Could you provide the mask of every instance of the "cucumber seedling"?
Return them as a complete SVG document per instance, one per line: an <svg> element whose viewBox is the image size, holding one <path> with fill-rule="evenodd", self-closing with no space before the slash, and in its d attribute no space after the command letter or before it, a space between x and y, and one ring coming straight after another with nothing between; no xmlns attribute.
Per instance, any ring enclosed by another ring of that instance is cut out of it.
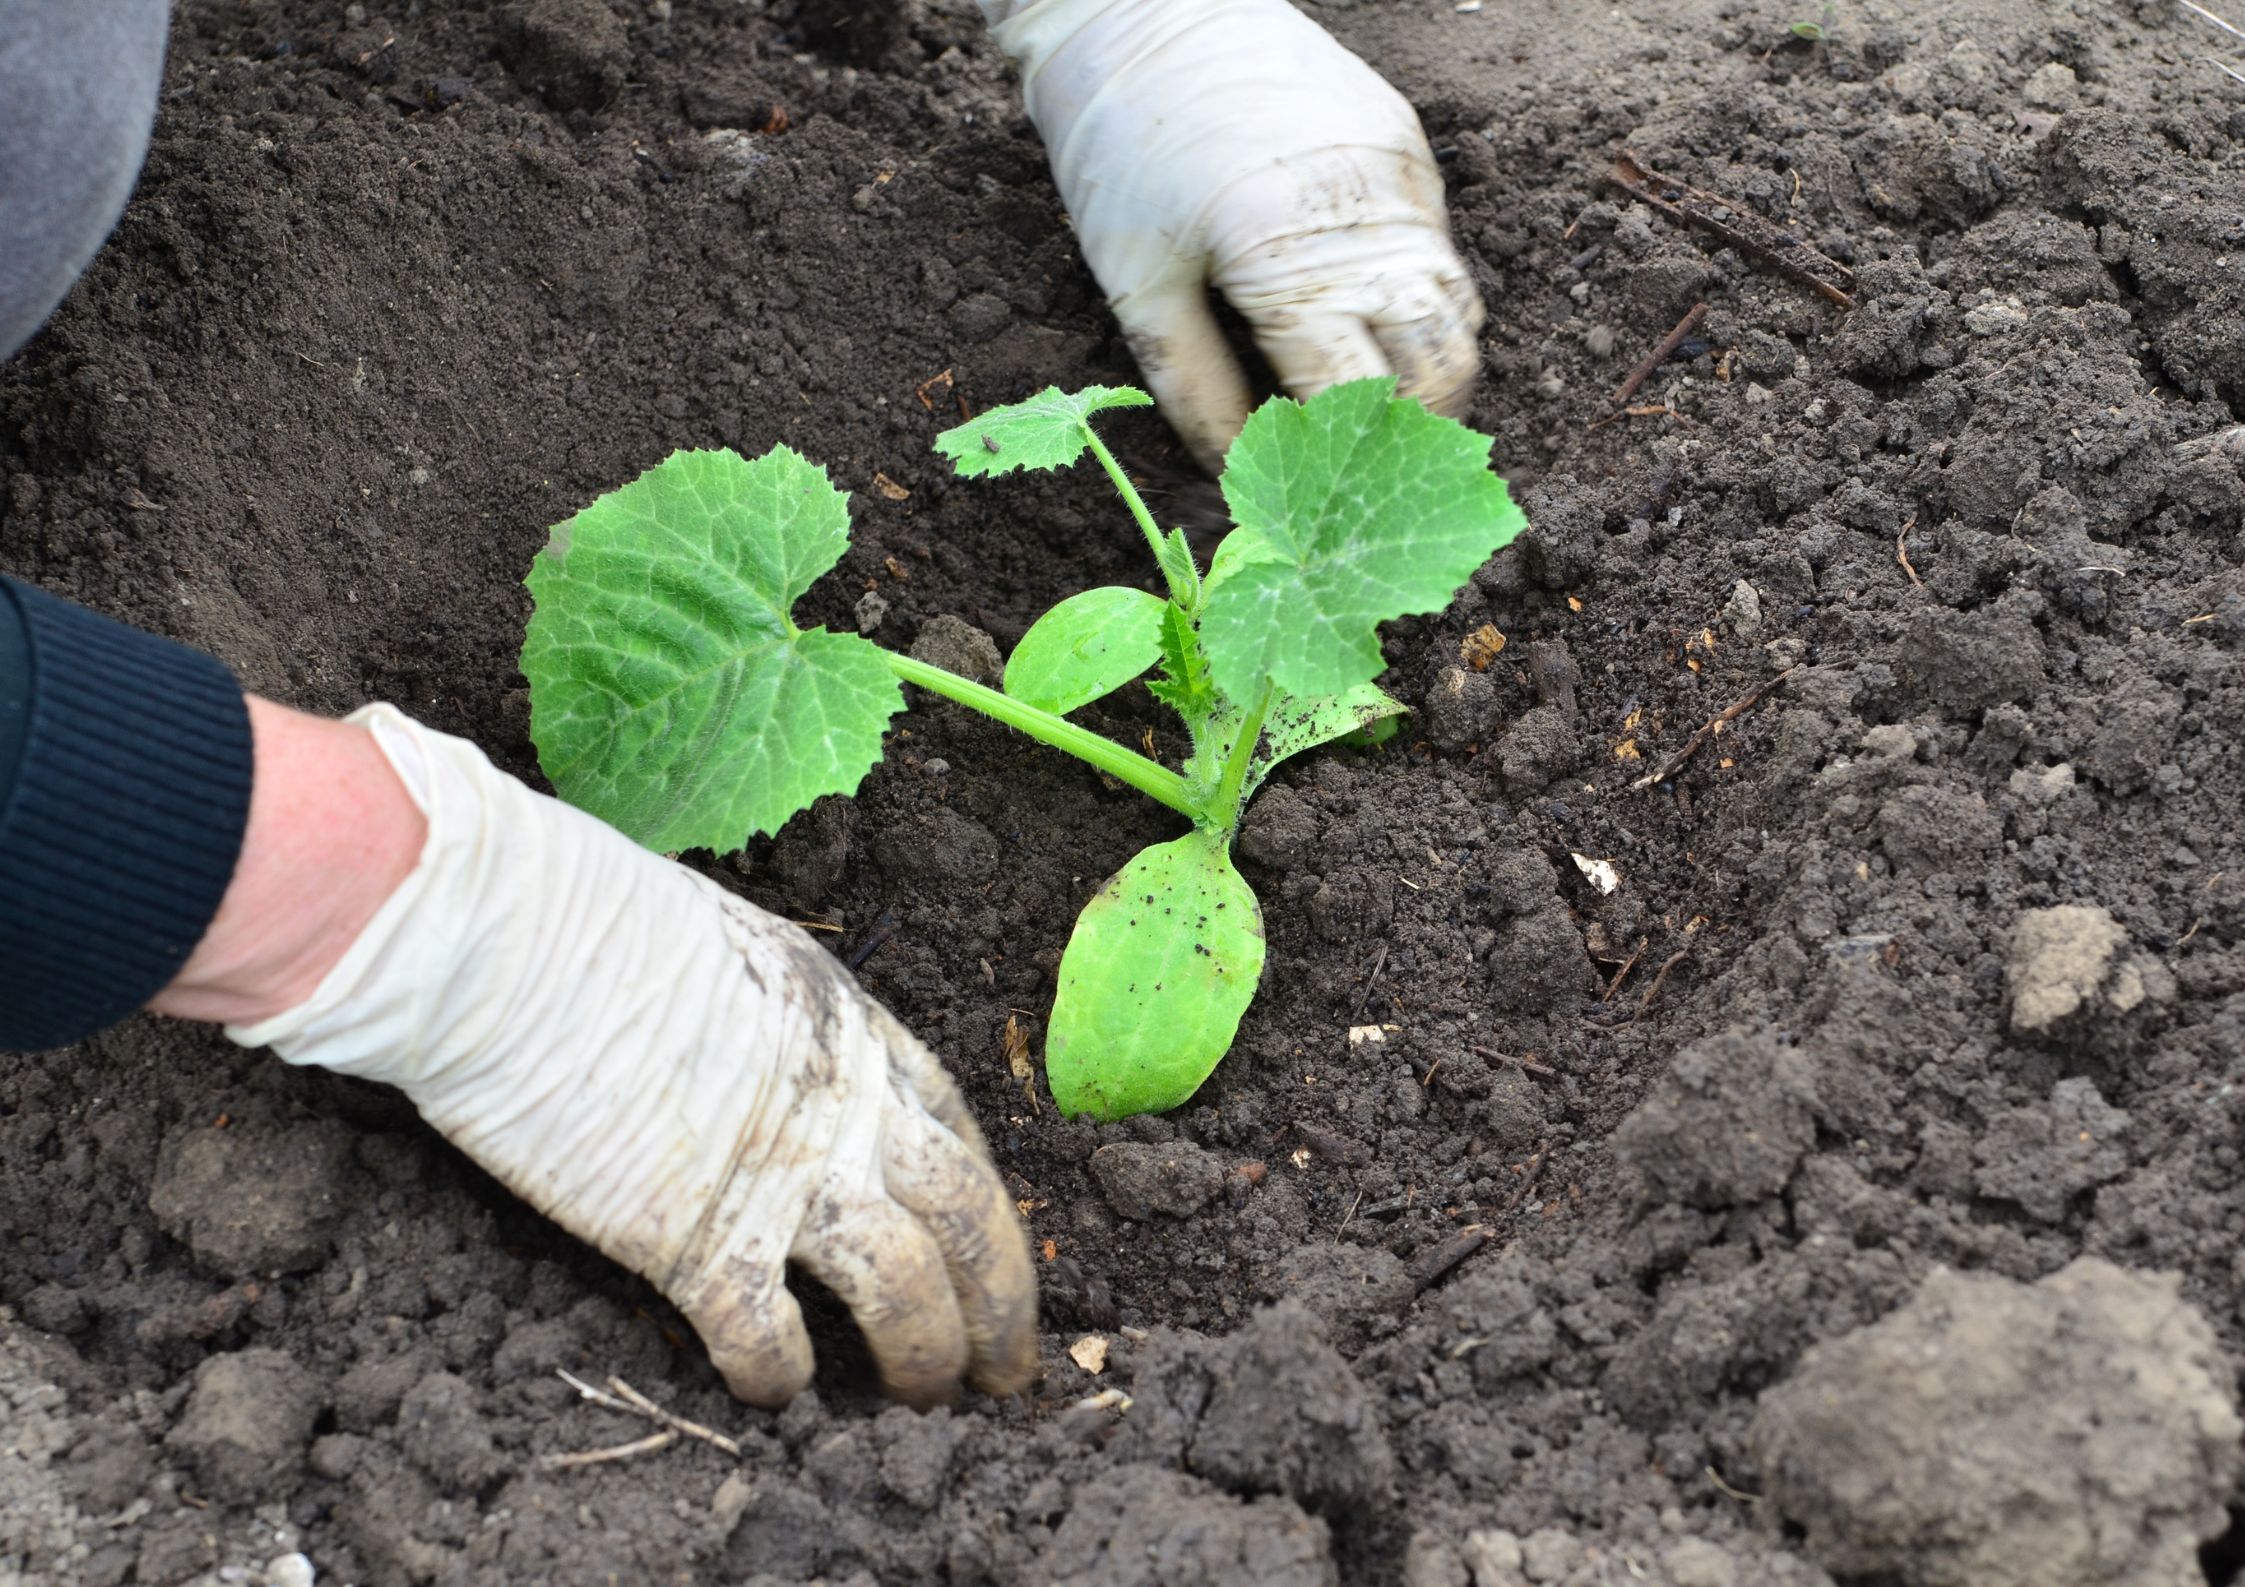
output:
<svg viewBox="0 0 2245 1587"><path fill-rule="evenodd" d="M533 743L559 793L656 851L737 848L830 792L851 793L882 753L884 732L910 681L1072 754L1178 812L1191 830L1139 852L1084 907L1062 960L1046 1044L1047 1082L1063 1111L1109 1119L1175 1107L1191 1097L1229 1048L1265 962L1261 906L1229 856L1244 805L1280 761L1402 712L1373 682L1384 666L1377 625L1392 617L1436 611L1525 521L1487 464L1490 440L1395 396L1390 378L1339 385L1305 403L1273 398L1254 413L1229 452L1220 484L1235 524L1202 572L1181 530L1163 531L1090 421L1096 412L1151 402L1133 388L1050 389L943 433L935 444L963 477L1066 467L1092 452L1145 536L1165 592L1104 586L1064 599L1027 630L995 690L851 634L796 626L793 606L847 548L848 501L819 467L783 445L750 462L729 451L681 451L559 525L527 578L536 603L521 661L531 684ZM1147 688L1183 720L1191 747L1175 769L1070 721L1067 714L1149 673Z"/></svg>

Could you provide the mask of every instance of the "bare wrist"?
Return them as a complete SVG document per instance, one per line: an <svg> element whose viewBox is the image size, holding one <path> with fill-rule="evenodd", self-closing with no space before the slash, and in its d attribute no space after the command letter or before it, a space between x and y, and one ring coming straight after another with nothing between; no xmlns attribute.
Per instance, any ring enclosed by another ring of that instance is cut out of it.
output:
<svg viewBox="0 0 2245 1587"><path fill-rule="evenodd" d="M234 877L204 937L172 982L149 1003L154 1011L197 1021L250 1024L276 1016L308 998L414 867L426 839L426 821L367 729L294 711L253 696L248 703L256 759L250 809Z"/></svg>

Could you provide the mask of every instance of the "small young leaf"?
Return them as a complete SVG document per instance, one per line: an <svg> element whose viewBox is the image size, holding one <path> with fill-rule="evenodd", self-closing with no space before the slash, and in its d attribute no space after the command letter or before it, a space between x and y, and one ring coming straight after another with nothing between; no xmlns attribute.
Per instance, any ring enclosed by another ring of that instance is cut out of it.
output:
<svg viewBox="0 0 2245 1587"><path fill-rule="evenodd" d="M1174 605L1165 602L1157 638L1164 677L1148 682L1149 692L1176 711L1189 727L1202 722L1214 707L1215 697L1190 619Z"/></svg>
<svg viewBox="0 0 2245 1587"><path fill-rule="evenodd" d="M999 474L1022 468L1049 469L1075 463L1087 446L1089 415L1107 408L1151 406L1152 398L1138 389L1095 386L1070 394L1051 386L1020 403L994 408L936 437L935 451L952 459L957 474L968 477Z"/></svg>
<svg viewBox="0 0 2245 1587"><path fill-rule="evenodd" d="M880 755L885 724L903 704L900 685L876 649L856 635L795 628L790 608L847 547L847 501L821 469L783 446L751 463L728 451L679 452L557 527L526 581L536 601L521 660L532 687L532 741L558 793L656 851L736 848L828 792L852 792Z"/></svg>
<svg viewBox="0 0 2245 1587"><path fill-rule="evenodd" d="M1168 603L1147 592L1121 587L1104 587L1085 591L1046 611L1020 640L1004 670L1004 690L1012 697L1062 715L1108 693L1146 671L1161 655L1161 628Z"/></svg>
<svg viewBox="0 0 2245 1587"><path fill-rule="evenodd" d="M1200 830L1141 851L1086 905L1063 957L1046 1044L1047 1080L1062 1113L1109 1120L1176 1107L1190 1098L1228 1050L1263 969L1265 941L1259 902L1231 863L1225 838Z"/></svg>
<svg viewBox="0 0 2245 1587"><path fill-rule="evenodd" d="M1221 484L1237 525L1270 560L1237 559L1210 580L1199 631L1218 687L1234 699L1254 699L1267 678L1287 695L1330 696L1373 679L1384 667L1376 626L1393 617L1439 610L1483 562L1524 527L1525 519L1486 464L1491 441L1393 394L1395 381L1385 377L1338 385L1301 404L1277 398L1257 409L1230 450Z"/></svg>
<svg viewBox="0 0 2245 1587"><path fill-rule="evenodd" d="M1167 587L1174 591L1186 592L1188 605L1196 607L1201 579L1190 545L1183 531L1172 528L1159 542L1159 562Z"/></svg>
<svg viewBox="0 0 2245 1587"><path fill-rule="evenodd" d="M1278 765L1295 755L1407 712L1407 707L1373 685L1364 683L1328 699L1283 698L1275 702L1266 717L1262 739L1250 762L1242 794L1243 803Z"/></svg>

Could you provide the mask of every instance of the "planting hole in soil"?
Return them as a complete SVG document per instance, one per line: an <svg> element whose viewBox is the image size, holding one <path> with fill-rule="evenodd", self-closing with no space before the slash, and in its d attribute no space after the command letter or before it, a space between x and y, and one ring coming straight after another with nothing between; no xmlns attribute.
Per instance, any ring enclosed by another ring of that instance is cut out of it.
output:
<svg viewBox="0 0 2245 1587"><path fill-rule="evenodd" d="M1397 605L1351 677L1409 711L1383 743L1310 736L1243 808L1229 858L1144 791L924 689L874 733L862 781L684 856L724 886L810 929L956 1076L1028 1229L1042 1290L1041 1380L927 1415L882 1401L844 1309L806 1285L819 1379L782 1412L739 1405L657 1291L551 1226L428 1129L398 1095L145 1017L69 1050L0 1060L0 1581L601 1582L1723 1584L2179 1583L2235 1576L2245 1313L2245 853L2245 167L2245 48L2184 6L2063 0L1434 4L1306 7L1415 105L1440 160L1458 245L1490 310L1471 414L1528 522L1440 607ZM52 324L0 374L0 569L222 656L254 691L330 715L385 698L539 784L523 577L554 527L676 452L810 458L850 500L847 531L790 621L1029 702L1173 773L1197 745L1139 677L1183 561L1200 578L1240 513L1151 409L1100 412L1097 432L1173 549L1151 549L1097 467L1022 472L962 424L1042 392L1145 383L1074 241L1012 74L971 6L562 1L395 6L184 4L147 171L118 231ZM1141 861L1204 893L1215 862L1261 907L1260 980L1221 1064L1168 1111L1110 1122L1057 1106L1044 1072L1072 925ZM1037 619L1083 591L1105 594L1057 648Z"/></svg>

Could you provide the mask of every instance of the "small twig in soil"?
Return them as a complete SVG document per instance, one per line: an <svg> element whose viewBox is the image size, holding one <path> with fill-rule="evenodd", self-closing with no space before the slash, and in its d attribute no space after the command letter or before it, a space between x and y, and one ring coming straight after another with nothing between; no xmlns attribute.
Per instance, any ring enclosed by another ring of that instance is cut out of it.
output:
<svg viewBox="0 0 2245 1587"><path fill-rule="evenodd" d="M1420 1254L1411 1265L1414 1294L1422 1293L1444 1278L1466 1259L1494 1239L1496 1231L1487 1224L1472 1224Z"/></svg>
<svg viewBox="0 0 2245 1587"><path fill-rule="evenodd" d="M661 1407L616 1376L611 1376L608 1381L609 1388L640 1414L675 1431L708 1443L726 1453L738 1457L741 1453L741 1446L737 1441L710 1428Z"/></svg>
<svg viewBox="0 0 2245 1587"><path fill-rule="evenodd" d="M1368 1005L1369 999L1384 968L1390 950L1388 944L1382 943L1355 1005L1354 1021L1360 1023Z"/></svg>
<svg viewBox="0 0 2245 1587"><path fill-rule="evenodd" d="M2217 28L2241 40L2245 40L2245 30L2241 30L2206 8L2195 3L2191 0L2176 0L2181 7Z"/></svg>
<svg viewBox="0 0 2245 1587"><path fill-rule="evenodd" d="M1912 586L1923 588L1923 582L1911 561L1907 549L1907 538L1915 524L1914 516L1904 523L1898 534L1896 546L1896 559Z"/></svg>
<svg viewBox="0 0 2245 1587"><path fill-rule="evenodd" d="M1704 1467L1705 1475L1718 1492L1735 1501L1755 1505L1762 1503L1762 1496L1739 1489L1727 1482L1712 1465Z"/></svg>
<svg viewBox="0 0 2245 1587"><path fill-rule="evenodd" d="M538 1468L547 1471L576 1469L628 1459L662 1450L676 1443L681 1435L668 1429L625 1444L583 1452L548 1455L538 1461Z"/></svg>
<svg viewBox="0 0 2245 1587"><path fill-rule="evenodd" d="M618 1377L611 1376L605 1391L581 1380L565 1370L557 1369L557 1375L586 1399L607 1408L655 1422L672 1432L696 1438L738 1458L742 1447L732 1438L662 1408Z"/></svg>
<svg viewBox="0 0 2245 1587"><path fill-rule="evenodd" d="M2241 72L2215 57L2207 56L2205 62L2240 83L2245 85L2245 72Z"/></svg>
<svg viewBox="0 0 2245 1587"><path fill-rule="evenodd" d="M895 917L885 914L876 923L868 935L845 959L846 966L854 975L894 935L896 928Z"/></svg>
<svg viewBox="0 0 2245 1587"><path fill-rule="evenodd" d="M1681 963L1690 957L1689 949L1677 951L1664 962L1640 1001L1635 1018L1641 1018L1648 1011L1672 971Z"/></svg>
<svg viewBox="0 0 2245 1587"><path fill-rule="evenodd" d="M1513 1065L1525 1073L1540 1078L1557 1078L1557 1071L1530 1058L1510 1054L1491 1048L1475 1045L1468 1049L1489 1060Z"/></svg>
<svg viewBox="0 0 2245 1587"><path fill-rule="evenodd" d="M1523 1206L1535 1189L1548 1158L1548 1152L1539 1152L1530 1159L1525 1169L1521 1183L1507 1200L1499 1215L1500 1219L1509 1217Z"/></svg>
<svg viewBox="0 0 2245 1587"><path fill-rule="evenodd" d="M1672 218L1700 228L1809 287L1844 309L1853 309L1854 272L1805 243L1799 236L1773 225L1740 206L1647 168L1626 150L1615 159L1608 178L1645 203Z"/></svg>
<svg viewBox="0 0 2245 1587"><path fill-rule="evenodd" d="M1649 946L1649 938L1641 941L1608 982L1601 1000L1610 1002Z"/></svg>
<svg viewBox="0 0 2245 1587"><path fill-rule="evenodd" d="M1722 728L1750 709L1768 692L1783 682L1798 667L1787 668L1761 683L1698 729L1686 743L1659 764L1654 770L1630 783L1631 790L1642 790L1668 780L1682 765L1719 734Z"/></svg>
<svg viewBox="0 0 2245 1587"><path fill-rule="evenodd" d="M1631 405L1592 422L1585 429L1589 431L1595 431L1629 418L1642 417L1663 417L1687 424L1691 422L1689 417L1678 411L1672 404Z"/></svg>
<svg viewBox="0 0 2245 1587"><path fill-rule="evenodd" d="M1703 300L1695 304L1646 356L1637 363L1614 393L1612 401L1616 407L1625 407L1643 384L1671 357L1696 327L1708 311L1709 305Z"/></svg>
<svg viewBox="0 0 2245 1587"><path fill-rule="evenodd" d="M2245 465L2245 424L2237 424L2211 434L2177 443L2171 448L2173 456L2188 461L2220 457Z"/></svg>

